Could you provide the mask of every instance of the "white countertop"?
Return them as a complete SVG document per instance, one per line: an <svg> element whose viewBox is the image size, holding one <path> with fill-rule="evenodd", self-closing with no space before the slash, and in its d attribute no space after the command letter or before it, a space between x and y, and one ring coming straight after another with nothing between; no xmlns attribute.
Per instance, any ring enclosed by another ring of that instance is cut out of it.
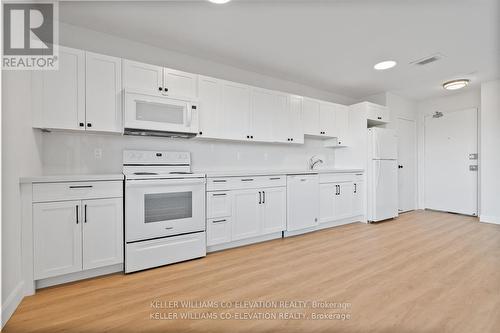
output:
<svg viewBox="0 0 500 333"><path fill-rule="evenodd" d="M279 175L285 175L308 174L337 173L361 173L365 171L362 169L322 169L314 170L292 169L279 169L277 170L241 170L233 171L235 170L217 171L202 171L206 174L207 178L227 177L250 176L256 176Z"/></svg>
<svg viewBox="0 0 500 333"><path fill-rule="evenodd" d="M20 183L40 183L61 182L84 181L108 181L123 180L125 175L121 174L89 174L67 175L50 175L44 176L24 177L20 178Z"/></svg>

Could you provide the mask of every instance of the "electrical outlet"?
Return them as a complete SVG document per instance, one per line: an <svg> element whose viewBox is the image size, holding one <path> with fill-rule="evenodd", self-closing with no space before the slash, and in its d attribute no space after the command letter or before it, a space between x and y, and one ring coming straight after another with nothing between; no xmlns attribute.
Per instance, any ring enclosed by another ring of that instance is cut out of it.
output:
<svg viewBox="0 0 500 333"><path fill-rule="evenodd" d="M102 159L102 149L100 148L95 148L94 151L94 155L95 159L100 159L98 160Z"/></svg>

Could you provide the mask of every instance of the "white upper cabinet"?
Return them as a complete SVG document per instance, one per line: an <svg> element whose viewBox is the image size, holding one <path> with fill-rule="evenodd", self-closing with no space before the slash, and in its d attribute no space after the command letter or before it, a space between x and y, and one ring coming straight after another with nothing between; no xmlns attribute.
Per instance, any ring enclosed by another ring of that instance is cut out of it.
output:
<svg viewBox="0 0 500 333"><path fill-rule="evenodd" d="M335 115L336 109L335 104L326 102L320 102L320 113L319 122L320 120L319 127L320 131L323 136L331 137L335 137L335 120L336 122Z"/></svg>
<svg viewBox="0 0 500 333"><path fill-rule="evenodd" d="M303 103L302 113L303 117L303 126L304 134L313 135L320 135L322 131L320 128L320 103L319 101L307 98L304 98Z"/></svg>
<svg viewBox="0 0 500 333"><path fill-rule="evenodd" d="M224 112L222 98L222 94L223 86L222 81L211 77L199 76L198 86L199 98L199 136L209 138L225 138L224 127Z"/></svg>
<svg viewBox="0 0 500 333"><path fill-rule="evenodd" d="M163 67L123 59L123 89L152 94L155 93L161 93L163 90Z"/></svg>
<svg viewBox="0 0 500 333"><path fill-rule="evenodd" d="M33 104L33 127L42 128L60 129L81 130L85 130L85 51L74 49L60 46L59 51L59 70L34 71L32 78Z"/></svg>
<svg viewBox="0 0 500 333"><path fill-rule="evenodd" d="M348 134L349 136L349 109L347 106L336 104L335 107L335 127L334 134L336 138L337 136L339 146L346 146L349 139Z"/></svg>
<svg viewBox="0 0 500 333"><path fill-rule="evenodd" d="M251 115L251 108L250 104L251 96L251 90L249 86L227 81L222 81L222 110L223 120L221 133L223 133L222 138L240 140L252 140L254 136L250 133Z"/></svg>
<svg viewBox="0 0 500 333"><path fill-rule="evenodd" d="M163 94L169 96L182 98L189 99L194 99L198 97L197 89L197 85L198 75L168 68L163 68Z"/></svg>
<svg viewBox="0 0 500 333"><path fill-rule="evenodd" d="M184 99L194 99L198 97L197 91L198 75L194 74L154 65L128 60L123 60L123 75L124 89L149 94L157 94Z"/></svg>
<svg viewBox="0 0 500 333"><path fill-rule="evenodd" d="M109 56L86 52L86 81L85 85L86 117L85 126L87 130L91 130L109 132L122 132L122 102L121 93L122 89L121 70L121 59Z"/></svg>
<svg viewBox="0 0 500 333"><path fill-rule="evenodd" d="M304 134L302 121L303 117L302 118L303 99L301 96L291 95L289 97L289 108L288 123L287 127L289 130L290 142L294 143L298 143L300 144L304 143Z"/></svg>
<svg viewBox="0 0 500 333"><path fill-rule="evenodd" d="M333 103L325 102L307 98L304 98L302 111L304 128L304 134L329 138L330 137L334 137L335 127L335 104Z"/></svg>
<svg viewBox="0 0 500 333"><path fill-rule="evenodd" d="M282 113L286 113L286 96L284 100L284 105L281 104L280 95L275 92L263 89L253 88L251 96L252 113L251 111L252 119L252 126L250 132L251 135L255 141L259 141L270 142L274 141L273 130L275 122L275 115Z"/></svg>

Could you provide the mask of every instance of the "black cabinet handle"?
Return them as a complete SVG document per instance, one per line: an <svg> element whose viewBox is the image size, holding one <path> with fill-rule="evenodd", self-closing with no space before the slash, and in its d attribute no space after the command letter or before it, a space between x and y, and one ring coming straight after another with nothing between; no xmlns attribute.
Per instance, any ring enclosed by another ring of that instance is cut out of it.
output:
<svg viewBox="0 0 500 333"><path fill-rule="evenodd" d="M263 192L259 191L259 204L262 204L262 193Z"/></svg>
<svg viewBox="0 0 500 333"><path fill-rule="evenodd" d="M228 221L226 219L222 219L220 220L215 220L211 222L213 223L220 223Z"/></svg>
<svg viewBox="0 0 500 333"><path fill-rule="evenodd" d="M161 87L159 87L159 91L162 91L164 89Z"/></svg>
<svg viewBox="0 0 500 333"><path fill-rule="evenodd" d="M92 124L91 123L87 123L87 127L92 127Z"/></svg>
<svg viewBox="0 0 500 333"><path fill-rule="evenodd" d="M280 177L271 177L273 178L269 178L269 180L279 180L282 178Z"/></svg>
<svg viewBox="0 0 500 333"><path fill-rule="evenodd" d="M381 117L377 117L377 119L381 120L383 118Z"/></svg>
<svg viewBox="0 0 500 333"><path fill-rule="evenodd" d="M358 184L354 183L354 193L357 193L357 185Z"/></svg>
<svg viewBox="0 0 500 333"><path fill-rule="evenodd" d="M199 135L202 135L204 133L201 131L200 130Z"/></svg>
<svg viewBox="0 0 500 333"><path fill-rule="evenodd" d="M213 196L225 196L228 194L226 193L214 193Z"/></svg>
<svg viewBox="0 0 500 333"><path fill-rule="evenodd" d="M79 205L76 205L76 224L79 224Z"/></svg>
<svg viewBox="0 0 500 333"><path fill-rule="evenodd" d="M85 204L84 207L84 223L87 223L87 204Z"/></svg>
<svg viewBox="0 0 500 333"><path fill-rule="evenodd" d="M255 179L241 179L241 181L252 181Z"/></svg>
<svg viewBox="0 0 500 333"><path fill-rule="evenodd" d="M92 185L72 185L74 186L69 186L70 189L74 189L87 188L91 188L94 186Z"/></svg>
<svg viewBox="0 0 500 333"><path fill-rule="evenodd" d="M213 180L214 183L218 183L227 182L227 180Z"/></svg>
<svg viewBox="0 0 500 333"><path fill-rule="evenodd" d="M168 92L168 88L165 87L164 90L166 92Z"/></svg>
<svg viewBox="0 0 500 333"><path fill-rule="evenodd" d="M261 192L263 193L263 200L262 202L264 205L265 201L265 191Z"/></svg>
<svg viewBox="0 0 500 333"><path fill-rule="evenodd" d="M86 125L82 122L80 122L79 125L80 127L84 127Z"/></svg>
<svg viewBox="0 0 500 333"><path fill-rule="evenodd" d="M338 186L339 190L339 195L341 195L341 186L339 185L338 184L339 188Z"/></svg>

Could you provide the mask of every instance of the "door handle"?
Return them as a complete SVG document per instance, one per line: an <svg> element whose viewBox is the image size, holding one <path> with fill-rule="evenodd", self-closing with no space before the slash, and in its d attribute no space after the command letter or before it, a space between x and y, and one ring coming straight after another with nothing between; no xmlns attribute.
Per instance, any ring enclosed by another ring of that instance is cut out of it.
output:
<svg viewBox="0 0 500 333"><path fill-rule="evenodd" d="M357 193L357 185L358 184L354 183L354 193Z"/></svg>
<svg viewBox="0 0 500 333"><path fill-rule="evenodd" d="M341 187L342 186L338 185L339 192L338 195L341 195Z"/></svg>
<svg viewBox="0 0 500 333"><path fill-rule="evenodd" d="M264 205L265 201L265 191L262 191L263 195L263 200L262 202Z"/></svg>
<svg viewBox="0 0 500 333"><path fill-rule="evenodd" d="M225 196L228 194L226 193L215 193L211 195L215 196Z"/></svg>
<svg viewBox="0 0 500 333"><path fill-rule="evenodd" d="M69 186L70 189L78 189L87 188L91 188L94 186L90 185L77 185L79 186L73 185L75 186Z"/></svg>
<svg viewBox="0 0 500 333"><path fill-rule="evenodd" d="M87 204L85 204L84 207L84 223L87 223Z"/></svg>
<svg viewBox="0 0 500 333"><path fill-rule="evenodd" d="M259 204L262 204L262 193L263 192L259 191Z"/></svg>
<svg viewBox="0 0 500 333"><path fill-rule="evenodd" d="M220 220L215 220L211 222L213 223L222 223L228 221L226 219L222 219Z"/></svg>
<svg viewBox="0 0 500 333"><path fill-rule="evenodd" d="M76 205L76 224L79 224L79 205Z"/></svg>

